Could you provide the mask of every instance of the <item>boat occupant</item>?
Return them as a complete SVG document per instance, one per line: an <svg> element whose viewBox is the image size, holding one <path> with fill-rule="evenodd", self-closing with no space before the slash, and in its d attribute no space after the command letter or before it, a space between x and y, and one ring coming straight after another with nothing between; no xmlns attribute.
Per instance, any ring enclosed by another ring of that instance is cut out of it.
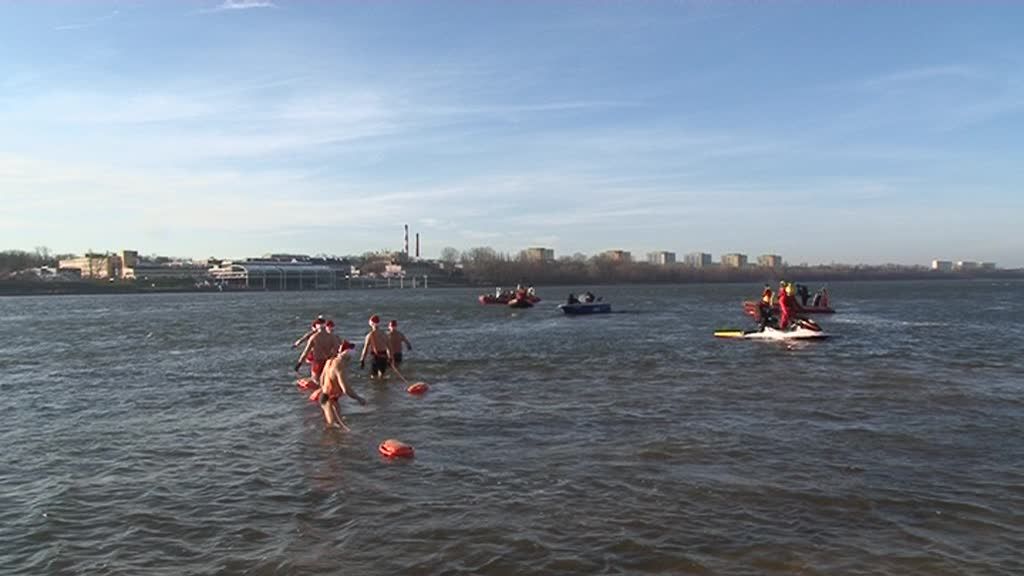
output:
<svg viewBox="0 0 1024 576"><path fill-rule="evenodd" d="M570 293L567 300L567 304L571 305L575 304L579 304L580 302L576 295L574 293Z"/></svg>
<svg viewBox="0 0 1024 576"><path fill-rule="evenodd" d="M801 305L805 307L807 306L807 302L810 297L809 291L806 285L798 284L797 287L797 292L801 300Z"/></svg>

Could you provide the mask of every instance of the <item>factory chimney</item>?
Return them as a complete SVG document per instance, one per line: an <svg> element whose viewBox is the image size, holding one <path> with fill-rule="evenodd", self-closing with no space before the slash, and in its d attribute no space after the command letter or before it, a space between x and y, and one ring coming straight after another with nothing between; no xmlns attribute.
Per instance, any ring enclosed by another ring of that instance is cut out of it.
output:
<svg viewBox="0 0 1024 576"><path fill-rule="evenodd" d="M410 256L409 255L409 228L407 224L404 227L404 252L406 257Z"/></svg>
<svg viewBox="0 0 1024 576"><path fill-rule="evenodd" d="M418 260L420 257L420 234L416 232L415 239L415 256Z"/></svg>

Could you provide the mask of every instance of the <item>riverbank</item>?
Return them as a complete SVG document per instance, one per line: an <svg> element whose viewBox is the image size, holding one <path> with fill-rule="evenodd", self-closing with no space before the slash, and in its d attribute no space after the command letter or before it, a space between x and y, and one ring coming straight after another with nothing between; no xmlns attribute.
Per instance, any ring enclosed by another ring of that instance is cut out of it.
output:
<svg viewBox="0 0 1024 576"><path fill-rule="evenodd" d="M615 278L595 280L591 278L563 279L553 282L532 282L537 286L664 285L760 283L782 278L810 285L825 284L834 282L919 281L1024 280L1024 270L998 270L985 272L943 273L912 272L881 274L874 272L859 274L800 274L795 271L791 274L771 274L754 276L744 273L740 277L718 274L677 279L654 279L646 278L630 280ZM261 293L275 290L260 288L219 287L215 285L172 284L96 281L48 281L0 280L0 296L29 296L62 295L194 293L204 292ZM478 288L490 293L495 285L512 286L516 282L474 282L440 278L430 280L428 289L443 288ZM389 282L382 279L375 282L360 282L342 286L332 291L369 290L423 290L422 284L413 289L409 283ZM323 289L302 292L328 292L333 290Z"/></svg>

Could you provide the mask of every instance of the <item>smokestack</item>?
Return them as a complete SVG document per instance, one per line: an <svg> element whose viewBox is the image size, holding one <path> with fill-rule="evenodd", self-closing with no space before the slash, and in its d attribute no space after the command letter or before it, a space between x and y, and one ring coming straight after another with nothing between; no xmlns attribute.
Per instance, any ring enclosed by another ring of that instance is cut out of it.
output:
<svg viewBox="0 0 1024 576"><path fill-rule="evenodd" d="M416 232L415 239L415 255L418 260L420 257L420 234Z"/></svg>
<svg viewBox="0 0 1024 576"><path fill-rule="evenodd" d="M407 224L404 227L404 252L407 258L409 255L409 228Z"/></svg>

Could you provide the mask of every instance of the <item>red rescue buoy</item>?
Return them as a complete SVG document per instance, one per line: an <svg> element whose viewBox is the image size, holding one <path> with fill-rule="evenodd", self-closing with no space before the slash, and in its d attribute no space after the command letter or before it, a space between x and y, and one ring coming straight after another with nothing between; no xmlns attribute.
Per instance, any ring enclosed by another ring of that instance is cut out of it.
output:
<svg viewBox="0 0 1024 576"><path fill-rule="evenodd" d="M420 395L425 393L430 387L424 382L417 382L407 387L407 392L414 395Z"/></svg>
<svg viewBox="0 0 1024 576"><path fill-rule="evenodd" d="M312 389L318 385L315 382L308 378L304 378L296 381L296 386L301 390L308 390Z"/></svg>
<svg viewBox="0 0 1024 576"><path fill-rule="evenodd" d="M393 439L388 439L381 443L378 449L381 454L388 458L408 458L413 457L414 451L412 447L397 440Z"/></svg>

